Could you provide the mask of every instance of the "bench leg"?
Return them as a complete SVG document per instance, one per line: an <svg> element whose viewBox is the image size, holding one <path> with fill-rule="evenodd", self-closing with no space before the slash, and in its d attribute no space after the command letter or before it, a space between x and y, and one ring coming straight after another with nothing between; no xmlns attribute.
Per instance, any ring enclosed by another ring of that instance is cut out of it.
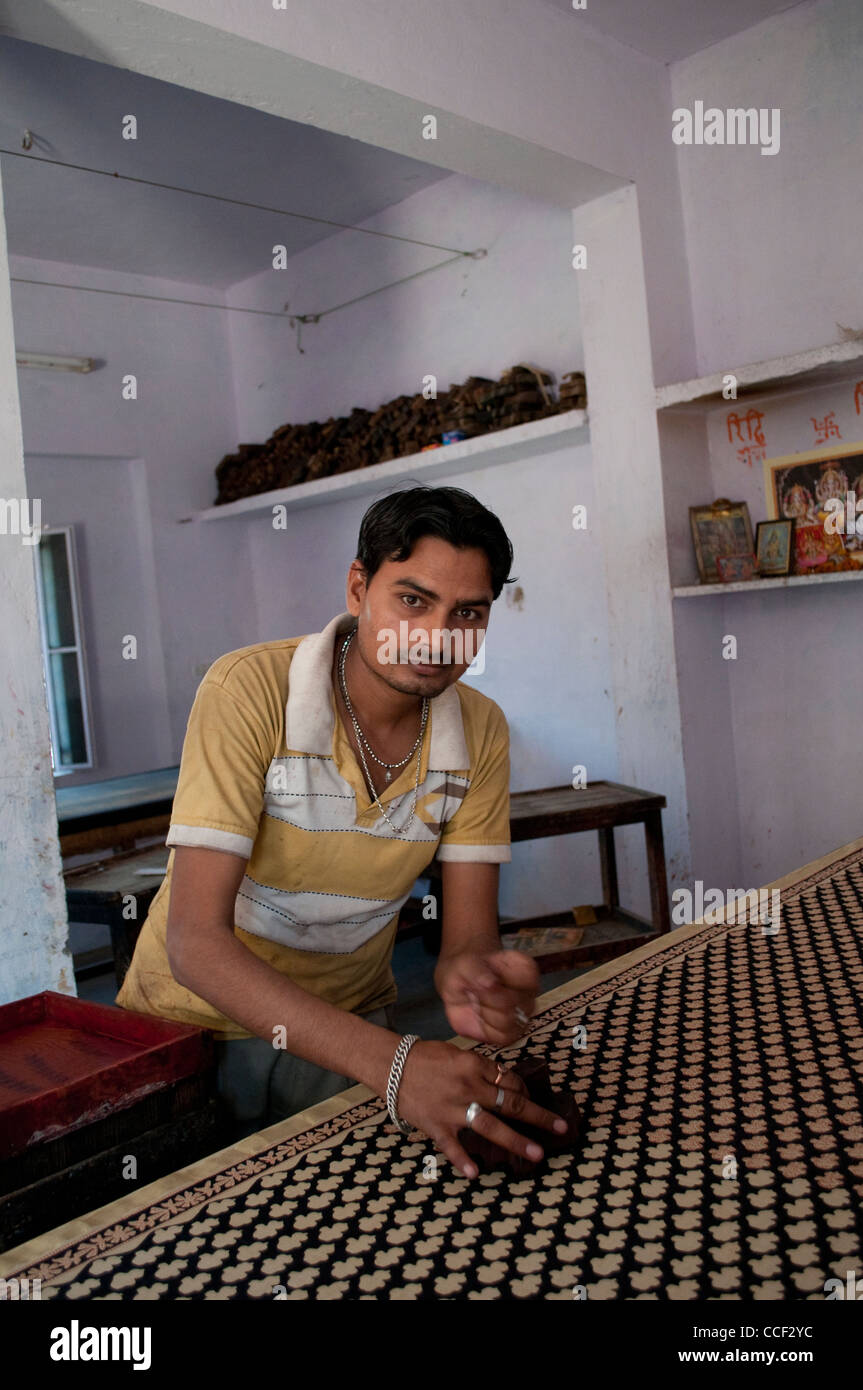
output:
<svg viewBox="0 0 863 1390"><path fill-rule="evenodd" d="M613 912L619 905L619 892L613 827L605 827L598 830L602 883L603 901Z"/></svg>
<svg viewBox="0 0 863 1390"><path fill-rule="evenodd" d="M671 926L661 813L659 809L647 813L644 821L651 903L651 914L654 927L661 933L667 933Z"/></svg>

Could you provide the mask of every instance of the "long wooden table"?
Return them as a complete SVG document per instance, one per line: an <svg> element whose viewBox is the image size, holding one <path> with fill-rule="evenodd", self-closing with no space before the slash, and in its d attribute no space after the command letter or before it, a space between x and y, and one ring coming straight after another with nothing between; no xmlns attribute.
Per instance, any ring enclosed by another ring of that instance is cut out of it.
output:
<svg viewBox="0 0 863 1390"><path fill-rule="evenodd" d="M863 1244L863 838L767 886L780 891L780 921L698 922L681 927L542 996L524 1039L504 1049L480 1049L507 1064L526 1054L547 1058L556 1087L574 1089L585 1119L581 1151L548 1159L526 1179L493 1172L471 1181L457 1174L422 1134L398 1135L379 1098L361 1085L0 1256L0 1277L41 1280L41 1299L484 1299L824 1300L826 1282L860 1269ZM585 1027L584 1047L573 1047L577 1024Z"/></svg>
<svg viewBox="0 0 863 1390"><path fill-rule="evenodd" d="M512 794L509 827L513 843L590 831L598 832L604 902L595 905L596 922L586 928L579 944L550 958L543 968L560 970L597 964L625 953L670 929L670 917L661 815L667 801L663 795L604 780L579 788L551 787ZM121 986L133 954L137 938L162 879L139 873L167 865L169 849L162 846L126 850L102 861L68 869L64 873L69 919L109 925L117 987ZM148 804L157 806L167 832L171 802L160 801L176 786L177 769L166 769L57 792L61 826L77 826L69 839L64 830L60 843L82 846L94 835L98 844L134 842L136 835L157 832L162 823L140 819ZM648 920L621 906L613 828L643 823L652 917ZM401 910L399 931L420 931L430 953L439 950L442 910L426 921L422 900L412 897ZM501 920L503 932L573 925L572 909L516 921ZM426 872L432 895L443 901L440 866L434 859ZM130 919L126 906L130 894L137 898L137 915ZM88 968L93 974L105 968L101 959ZM87 968L75 972L82 979Z"/></svg>
<svg viewBox="0 0 863 1390"><path fill-rule="evenodd" d="M118 853L97 862L64 870L67 909L70 920L108 925L111 936L111 951L117 987L121 987L132 958L138 935L165 875L170 850L162 844ZM129 917L130 897L135 899L135 917ZM76 978L82 978L84 971L76 971Z"/></svg>
<svg viewBox="0 0 863 1390"><path fill-rule="evenodd" d="M180 767L170 767L95 782L70 786L57 785L55 791L61 852L65 856L90 853L102 849L131 849L137 839L167 833Z"/></svg>

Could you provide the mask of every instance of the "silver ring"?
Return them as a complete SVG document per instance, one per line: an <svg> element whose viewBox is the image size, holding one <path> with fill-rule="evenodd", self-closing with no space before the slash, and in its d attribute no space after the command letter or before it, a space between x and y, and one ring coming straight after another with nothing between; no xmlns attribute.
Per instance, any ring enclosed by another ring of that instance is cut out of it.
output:
<svg viewBox="0 0 863 1390"><path fill-rule="evenodd" d="M482 1108L478 1103L474 1102L467 1107L466 1114L466 1122L468 1128L472 1128L474 1121L481 1112Z"/></svg>
<svg viewBox="0 0 863 1390"><path fill-rule="evenodd" d="M515 1010L515 1016L517 1020L522 1026L526 1026L528 1022L528 1016L519 1006Z"/></svg>
<svg viewBox="0 0 863 1390"><path fill-rule="evenodd" d="M496 1098L493 1109L498 1112L502 1107L505 1097L505 1091L503 1087L498 1087Z"/></svg>

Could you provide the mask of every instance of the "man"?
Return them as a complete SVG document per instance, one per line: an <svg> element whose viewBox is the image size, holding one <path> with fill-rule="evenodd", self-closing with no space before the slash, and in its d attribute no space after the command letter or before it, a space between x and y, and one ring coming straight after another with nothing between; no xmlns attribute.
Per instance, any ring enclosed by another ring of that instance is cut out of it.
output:
<svg viewBox="0 0 863 1390"><path fill-rule="evenodd" d="M455 1136L465 1123L509 1150L537 1160L543 1151L505 1124L508 1116L560 1131L564 1123L527 1099L523 1083L490 1060L439 1041L415 1041L402 1060L391 1013L396 991L390 964L399 910L436 852L443 868L442 946L434 980L455 1033L501 1045L519 1037L535 999L538 969L525 955L501 951L497 927L498 864L509 860L509 746L506 719L493 700L457 682L473 659L512 562L512 548L499 519L461 489L416 487L386 496L367 510L346 584L347 610L316 634L247 647L220 657L205 675L190 714L167 844L172 847L167 875L150 909L117 1002L125 1007L211 1028L217 1035L220 1091L245 1134L361 1081L384 1097L391 1076L397 1084L397 1117L423 1130L466 1176L478 1171Z"/></svg>

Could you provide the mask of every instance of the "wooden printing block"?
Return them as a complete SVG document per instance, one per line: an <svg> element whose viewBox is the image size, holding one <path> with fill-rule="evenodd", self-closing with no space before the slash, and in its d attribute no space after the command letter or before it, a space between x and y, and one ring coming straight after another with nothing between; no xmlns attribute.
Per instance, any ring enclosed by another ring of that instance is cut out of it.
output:
<svg viewBox="0 0 863 1390"><path fill-rule="evenodd" d="M582 1129L582 1116L574 1096L563 1092L555 1092L551 1086L547 1063L542 1058L526 1058L510 1069L524 1081L530 1099L542 1107L565 1119L568 1125L568 1133L562 1134L537 1128L515 1118L500 1117L507 1126L539 1144L546 1156L577 1149ZM476 1163L481 1172L504 1168L517 1176L525 1176L535 1171L542 1163L508 1151L464 1125L458 1132L458 1139L464 1149Z"/></svg>
<svg viewBox="0 0 863 1390"><path fill-rule="evenodd" d="M478 390L475 394L474 399L476 404L484 407L506 398L515 393L516 389L515 385L502 383L484 390Z"/></svg>
<svg viewBox="0 0 863 1390"><path fill-rule="evenodd" d="M519 410L513 411L501 416L497 422L498 428L509 428L524 423L528 423L539 416L539 410L533 411L527 408L520 408Z"/></svg>
<svg viewBox="0 0 863 1390"><path fill-rule="evenodd" d="M318 451L310 456L307 462L304 481L313 480L324 476L327 474L330 462L322 451Z"/></svg>
<svg viewBox="0 0 863 1390"><path fill-rule="evenodd" d="M502 373L500 378L501 382L514 382L525 380L535 382L538 378L546 384L550 384L553 380L552 374L543 369L533 368L525 364L517 364Z"/></svg>
<svg viewBox="0 0 863 1390"><path fill-rule="evenodd" d="M481 387L494 385L496 384L493 378L487 378L483 376L474 376L467 378L465 382L461 384L460 390L470 392Z"/></svg>

